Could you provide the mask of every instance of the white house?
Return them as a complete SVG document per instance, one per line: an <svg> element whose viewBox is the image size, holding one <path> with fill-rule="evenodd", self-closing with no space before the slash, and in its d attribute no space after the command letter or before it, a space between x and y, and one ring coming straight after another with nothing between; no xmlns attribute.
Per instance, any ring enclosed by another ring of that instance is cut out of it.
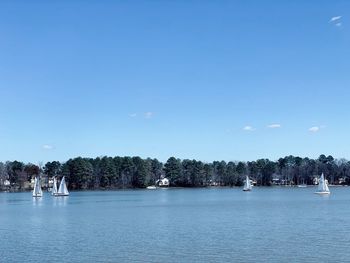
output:
<svg viewBox="0 0 350 263"><path fill-rule="evenodd" d="M158 183L159 187L169 187L170 183L169 179L165 178L164 178L157 180L156 183L157 185Z"/></svg>
<svg viewBox="0 0 350 263"><path fill-rule="evenodd" d="M5 181L4 179L3 185L6 186L10 186L10 181L6 179Z"/></svg>

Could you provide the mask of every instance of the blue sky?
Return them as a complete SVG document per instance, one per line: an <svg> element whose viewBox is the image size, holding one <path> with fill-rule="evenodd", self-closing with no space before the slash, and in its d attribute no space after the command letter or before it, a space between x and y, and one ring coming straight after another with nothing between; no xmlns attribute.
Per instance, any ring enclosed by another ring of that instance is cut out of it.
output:
<svg viewBox="0 0 350 263"><path fill-rule="evenodd" d="M49 1L0 1L0 161L16 159L33 162L56 160L63 161L76 156L94 157L104 155L136 155L164 160L171 156L209 161L216 160L251 160L264 157L275 159L290 154L315 158L322 153L350 159L349 135L350 67L350 1L257 1Z"/></svg>

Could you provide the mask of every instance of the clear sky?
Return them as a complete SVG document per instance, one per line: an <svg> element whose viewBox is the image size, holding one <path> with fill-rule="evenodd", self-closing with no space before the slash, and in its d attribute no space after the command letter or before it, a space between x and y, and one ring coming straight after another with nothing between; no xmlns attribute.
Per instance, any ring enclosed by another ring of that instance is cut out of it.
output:
<svg viewBox="0 0 350 263"><path fill-rule="evenodd" d="M0 5L0 161L16 159L29 162L56 160L63 161L75 156L94 157L103 155L116 156L136 155L164 160L171 156L203 160L251 160L264 157L274 160L290 154L315 158L322 153L350 159L350 1L297 0L293 1L260 0L224 1L152 1L4 1Z"/></svg>

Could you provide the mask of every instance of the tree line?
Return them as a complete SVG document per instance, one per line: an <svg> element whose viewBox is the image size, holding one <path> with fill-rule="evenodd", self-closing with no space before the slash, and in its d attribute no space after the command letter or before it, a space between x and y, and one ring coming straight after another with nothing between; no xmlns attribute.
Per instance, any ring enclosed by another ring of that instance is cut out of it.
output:
<svg viewBox="0 0 350 263"><path fill-rule="evenodd" d="M335 159L331 156L321 155L317 159L303 158L291 155L274 161L267 159L259 159L255 161L241 162L234 162L216 161L209 163L186 159L182 160L171 156L164 164L156 159L135 157L109 157L85 158L79 157L71 159L64 163L56 161L48 162L44 165L39 165L17 161L0 162L0 186L3 186L5 181L9 182L9 187L21 190L25 188L32 178L39 175L45 179L65 176L69 189L141 188L154 184L159 178L166 177L170 180L171 186L184 187L202 187L211 185L224 186L241 186L247 174L257 185L268 186L273 183L294 185L302 183L312 184L315 177L323 173L331 184L350 184L350 161L343 159Z"/></svg>

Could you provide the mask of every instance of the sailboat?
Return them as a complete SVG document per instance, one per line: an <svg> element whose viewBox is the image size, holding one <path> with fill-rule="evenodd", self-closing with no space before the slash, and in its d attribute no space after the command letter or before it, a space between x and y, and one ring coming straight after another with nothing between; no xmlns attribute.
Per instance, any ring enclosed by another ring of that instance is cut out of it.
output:
<svg viewBox="0 0 350 263"><path fill-rule="evenodd" d="M303 178L302 184L298 184L297 187L302 188L306 188L307 186L308 185L304 183L304 179Z"/></svg>
<svg viewBox="0 0 350 263"><path fill-rule="evenodd" d="M54 196L68 196L69 194L65 181L65 177L63 176L62 180L61 180L59 188L57 194Z"/></svg>
<svg viewBox="0 0 350 263"><path fill-rule="evenodd" d="M252 190L252 186L250 182L250 180L247 174L246 179L244 185L243 191L250 191Z"/></svg>
<svg viewBox="0 0 350 263"><path fill-rule="evenodd" d="M317 194L330 194L330 192L328 186L328 181L324 179L324 174L322 173L320 178L319 181L318 190L314 193Z"/></svg>
<svg viewBox="0 0 350 263"><path fill-rule="evenodd" d="M53 180L53 185L52 189L51 194L54 196L58 195L57 182L57 180L55 176Z"/></svg>
<svg viewBox="0 0 350 263"><path fill-rule="evenodd" d="M34 187L32 195L34 197L42 197L43 193L41 187L41 183L40 178L35 177L34 182Z"/></svg>

